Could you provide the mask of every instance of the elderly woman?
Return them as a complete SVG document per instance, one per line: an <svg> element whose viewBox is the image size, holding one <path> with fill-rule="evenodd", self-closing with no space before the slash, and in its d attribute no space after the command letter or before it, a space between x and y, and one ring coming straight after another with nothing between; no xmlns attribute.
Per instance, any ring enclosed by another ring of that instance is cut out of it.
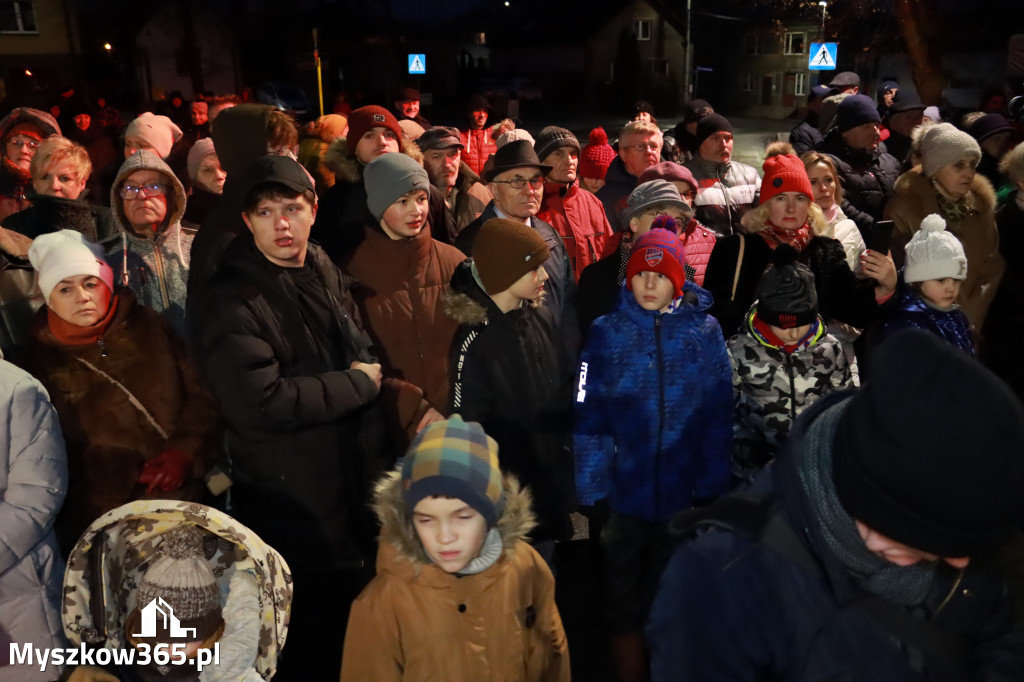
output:
<svg viewBox="0 0 1024 682"><path fill-rule="evenodd" d="M31 161L43 140L52 135L60 135L61 131L54 117L47 113L36 109L21 107L13 110L0 121L0 223L10 215L26 208L29 204L28 196L31 182L30 167Z"/></svg>
<svg viewBox="0 0 1024 682"><path fill-rule="evenodd" d="M187 361L183 345L157 313L137 303L132 290L114 286L113 271L99 258L99 249L76 232L66 230L37 237L29 251L29 258L38 275L40 288L47 303L33 319L23 364L47 389L60 419L67 447L69 475L68 494L55 526L62 548L69 549L87 525L107 511L132 500L144 498L199 500L204 487L202 479L214 463L218 433L216 402L199 384L195 371Z"/></svg>
<svg viewBox="0 0 1024 682"><path fill-rule="evenodd" d="M207 137L200 140L193 145L188 154L187 167L191 188L185 212L181 221L186 225L198 229L214 206L218 203L222 194L227 175L221 166L212 138Z"/></svg>
<svg viewBox="0 0 1024 682"><path fill-rule="evenodd" d="M962 242L967 259L967 272L961 286L958 301L974 329L981 329L1004 272L1005 262L999 251L999 238L995 219L996 197L990 182L975 171L982 155L979 144L968 134L947 123L939 123L915 133L921 164L899 177L895 186L895 194L886 208L886 213L895 223L892 253L898 265L903 265L904 248L927 215L934 213L943 216L949 231Z"/></svg>

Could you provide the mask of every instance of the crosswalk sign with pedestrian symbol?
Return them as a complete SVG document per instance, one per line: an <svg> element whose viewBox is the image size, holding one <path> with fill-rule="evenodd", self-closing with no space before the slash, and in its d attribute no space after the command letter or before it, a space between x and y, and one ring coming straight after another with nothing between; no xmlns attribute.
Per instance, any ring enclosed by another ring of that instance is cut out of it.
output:
<svg viewBox="0 0 1024 682"><path fill-rule="evenodd" d="M426 54L408 54L408 73L414 75L423 75L427 72L425 66L426 60Z"/></svg>
<svg viewBox="0 0 1024 682"><path fill-rule="evenodd" d="M837 58L837 43L812 43L810 47L809 70L835 70Z"/></svg>

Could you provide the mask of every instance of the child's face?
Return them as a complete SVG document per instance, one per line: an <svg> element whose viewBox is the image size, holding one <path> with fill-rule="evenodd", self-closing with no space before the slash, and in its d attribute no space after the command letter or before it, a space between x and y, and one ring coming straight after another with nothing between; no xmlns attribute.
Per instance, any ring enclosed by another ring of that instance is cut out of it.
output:
<svg viewBox="0 0 1024 682"><path fill-rule="evenodd" d="M460 499L436 497L428 497L420 501L413 510L413 523L425 550L435 564L446 572L455 573L463 569L480 554L488 530L486 521L482 515Z"/></svg>
<svg viewBox="0 0 1024 682"><path fill-rule="evenodd" d="M961 282L955 278L946 278L942 279L926 280L920 284L921 294L936 306L947 308L952 307L959 293Z"/></svg>
<svg viewBox="0 0 1024 682"><path fill-rule="evenodd" d="M673 301L675 292L675 285L668 277L661 273L649 271L642 271L633 276L631 282L633 297L644 310L665 312Z"/></svg>
<svg viewBox="0 0 1024 682"><path fill-rule="evenodd" d="M675 205L658 205L648 209L631 219L630 224L634 239L638 238L650 231L653 222L659 217L664 215L672 217L677 223L677 225L684 225L688 222L686 211Z"/></svg>
<svg viewBox="0 0 1024 682"><path fill-rule="evenodd" d="M417 237L426 225L428 210L428 193L424 190L415 190L402 196L388 207L384 212L381 219L381 226L384 231L392 240Z"/></svg>
<svg viewBox="0 0 1024 682"><path fill-rule="evenodd" d="M786 344L791 345L796 343L806 336L810 329L810 324L789 328L783 328L769 325L770 329L775 336Z"/></svg>
<svg viewBox="0 0 1024 682"><path fill-rule="evenodd" d="M518 300L535 300L540 296L549 277L545 267L542 265L537 268L525 274L509 287L508 291Z"/></svg>

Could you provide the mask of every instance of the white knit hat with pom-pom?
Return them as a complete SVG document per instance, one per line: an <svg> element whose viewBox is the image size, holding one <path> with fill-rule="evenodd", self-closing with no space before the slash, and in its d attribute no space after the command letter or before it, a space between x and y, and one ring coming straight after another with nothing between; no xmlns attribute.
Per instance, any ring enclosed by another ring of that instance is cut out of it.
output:
<svg viewBox="0 0 1024 682"><path fill-rule="evenodd" d="M959 280L965 280L967 272L967 261L962 244L955 236L946 230L946 222L939 214L929 214L922 222L919 230L913 236L905 248L906 262L904 273L904 282L911 283L950 277Z"/></svg>

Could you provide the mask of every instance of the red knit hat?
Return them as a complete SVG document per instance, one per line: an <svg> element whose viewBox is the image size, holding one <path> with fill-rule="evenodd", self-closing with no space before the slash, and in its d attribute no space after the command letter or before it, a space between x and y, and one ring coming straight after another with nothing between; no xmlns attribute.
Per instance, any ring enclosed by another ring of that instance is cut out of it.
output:
<svg viewBox="0 0 1024 682"><path fill-rule="evenodd" d="M796 156L791 154L781 155L769 156L764 162L763 166L764 174L761 182L759 203L763 205L778 194L786 192L799 192L806 195L812 202L814 197L813 189L802 161Z"/></svg>
<svg viewBox="0 0 1024 682"><path fill-rule="evenodd" d="M346 139L350 141L353 151L354 146L367 131L375 127L382 127L391 130L400 143L403 138L403 133L396 117L389 111L381 106L369 105L357 109L351 112L348 119L349 131Z"/></svg>
<svg viewBox="0 0 1024 682"><path fill-rule="evenodd" d="M578 174L581 178L604 179L608 168L616 155L614 150L608 143L608 137L603 128L597 127L590 132L588 143L582 148L580 156Z"/></svg>
<svg viewBox="0 0 1024 682"><path fill-rule="evenodd" d="M641 272L655 272L663 274L671 280L675 287L673 298L680 296L685 283L685 258L683 245L676 233L660 227L653 227L650 231L638 238L631 247L631 254L626 267L626 285L628 290L632 291L632 277ZM654 224L658 226L659 217Z"/></svg>

